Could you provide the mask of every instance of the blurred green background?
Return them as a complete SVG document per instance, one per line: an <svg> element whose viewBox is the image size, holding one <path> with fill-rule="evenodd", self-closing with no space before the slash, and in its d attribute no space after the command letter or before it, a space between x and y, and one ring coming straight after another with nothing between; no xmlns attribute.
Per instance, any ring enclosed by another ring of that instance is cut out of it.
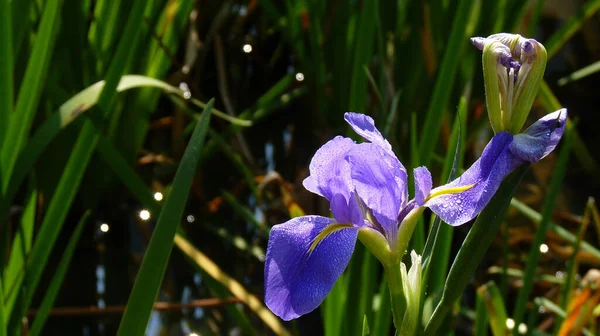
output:
<svg viewBox="0 0 600 336"><path fill-rule="evenodd" d="M535 38L546 46L549 58L545 79L529 120L566 106L572 123L572 146L563 148L569 159L558 165L558 151L531 167L511 204L505 223L447 324L444 333L462 335L525 333L538 335L596 333L599 311L600 217L592 197L599 194L598 145L599 105L600 1L442 0L296 0L213 1L209 0L0 0L0 289L0 335L116 335L179 335L360 334L365 315L373 335L393 334L387 288L378 262L359 245L350 265L320 309L289 324L278 319L262 304L264 255L270 226L305 213L328 215L328 203L302 188L309 161L318 147L337 134L350 134L342 115L350 110L371 115L408 170L426 164L433 173L435 186L446 181L459 137L459 171L474 161L492 135L486 113L480 52L470 44L469 37L508 32ZM424 316L436 305L448 269L469 228L443 225L429 282ZM413 236L412 248L422 252L431 217L428 212ZM521 287L529 281L532 295L519 295ZM523 272L528 261L535 262L534 272ZM533 239L540 229L543 241Z"/></svg>

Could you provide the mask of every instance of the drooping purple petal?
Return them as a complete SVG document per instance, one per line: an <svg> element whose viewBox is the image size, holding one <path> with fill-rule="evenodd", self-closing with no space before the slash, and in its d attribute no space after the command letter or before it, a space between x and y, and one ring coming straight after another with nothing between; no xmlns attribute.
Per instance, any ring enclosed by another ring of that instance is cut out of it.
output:
<svg viewBox="0 0 600 336"><path fill-rule="evenodd" d="M351 149L348 153L348 159L351 169L351 175L357 195L372 212L385 229L385 223L396 224L399 211L405 204L407 199L407 176L406 171L396 157L389 154L386 150L375 144L371 143L362 143Z"/></svg>
<svg viewBox="0 0 600 336"><path fill-rule="evenodd" d="M537 162L554 150L562 136L565 129L567 118L567 109L562 109L555 112L548 114L537 121L533 124L523 133L515 135L510 147L511 152L516 156L527 162Z"/></svg>
<svg viewBox="0 0 600 336"><path fill-rule="evenodd" d="M413 170L415 187L415 202L418 206L422 206L425 200L429 195L432 188L432 179L431 174L425 166L421 166L423 167L418 167Z"/></svg>
<svg viewBox="0 0 600 336"><path fill-rule="evenodd" d="M520 158L514 156L509 149L514 137L506 132L500 132L493 137L484 150L481 157L466 171L460 177L446 185L431 190L431 199L424 204L444 221L451 225L455 226L463 224L477 216L486 205L497 190L504 177L523 162ZM471 186L468 190L460 189Z"/></svg>
<svg viewBox="0 0 600 336"><path fill-rule="evenodd" d="M353 193L354 188L352 182L350 174L350 165L346 159L347 154L349 150L358 145L351 139L337 136L321 147L315 154L309 166L310 176L305 179L303 183L304 187L308 190L324 197L330 201L330 205L332 212L337 220L344 223L354 223L358 225L362 222L362 213Z"/></svg>
<svg viewBox="0 0 600 336"><path fill-rule="evenodd" d="M345 120L348 122L355 132L373 143L377 144L383 148L387 151L392 152L391 144L386 140L375 126L374 121L370 116L365 115L352 112L347 112L344 116Z"/></svg>
<svg viewBox="0 0 600 336"><path fill-rule="evenodd" d="M358 229L354 227L343 228L333 232L316 245L313 251L309 253L309 249L318 235L329 226L335 223L334 219L318 216L304 216L292 219L285 223L273 226L270 234L265 263L265 303L273 313L285 320L290 320L312 311L320 305L348 264L354 249L358 233Z"/></svg>

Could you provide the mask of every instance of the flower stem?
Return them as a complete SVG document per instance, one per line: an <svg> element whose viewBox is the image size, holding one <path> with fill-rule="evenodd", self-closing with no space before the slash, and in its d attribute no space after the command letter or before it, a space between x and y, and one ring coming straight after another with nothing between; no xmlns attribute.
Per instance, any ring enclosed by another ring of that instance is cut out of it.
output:
<svg viewBox="0 0 600 336"><path fill-rule="evenodd" d="M403 318L407 305L407 301L404 292L403 288L402 277L399 264L393 264L385 268L386 275L388 279L388 285L390 292L394 325L397 330L400 330L402 323Z"/></svg>

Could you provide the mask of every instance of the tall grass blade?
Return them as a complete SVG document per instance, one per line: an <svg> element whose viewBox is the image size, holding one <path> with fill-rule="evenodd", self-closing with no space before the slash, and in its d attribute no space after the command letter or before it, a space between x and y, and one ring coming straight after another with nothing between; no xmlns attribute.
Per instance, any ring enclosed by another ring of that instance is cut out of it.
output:
<svg viewBox="0 0 600 336"><path fill-rule="evenodd" d="M45 3L44 10L36 39L17 98L14 112L11 116L9 125L0 152L0 160L3 188L7 185L19 153L28 138L28 132L31 126L42 91L45 77L49 66L59 22L61 0L50 0Z"/></svg>
<svg viewBox="0 0 600 336"><path fill-rule="evenodd" d="M10 330L19 330L21 318L30 304L50 253L58 236L76 193L86 167L91 158L98 139L92 122L87 120L84 124L67 162L47 209L44 219L28 260L24 284L25 284L24 298L19 301L19 312L12 311L9 326ZM112 104L120 78L128 65L132 47L137 44L138 36L138 24L141 19L146 3L142 0L135 0L130 12L126 27L106 77L106 84L98 100L102 117L111 111L108 107Z"/></svg>
<svg viewBox="0 0 600 336"><path fill-rule="evenodd" d="M527 257L523 280L523 284L516 300L513 316L516 325L518 326L523 320L526 309L526 305L533 285L533 281L541 253L539 247L545 239L550 220L554 210L556 198L561 188L566 169L573 137L573 131L574 127L567 127L566 134L556 167L551 179L548 192L544 202L542 214L542 219L536 231L535 237Z"/></svg>
<svg viewBox="0 0 600 336"><path fill-rule="evenodd" d="M2 143L8 127L13 110L13 53L12 30L12 20L11 1L7 0L2 0L0 3L0 36L3 36L0 39L0 148L2 148ZM0 172L0 180L2 176Z"/></svg>
<svg viewBox="0 0 600 336"><path fill-rule="evenodd" d="M270 327L272 331L279 335L290 335L289 331L284 328L279 319L268 310L258 298L250 293L238 282L225 273L211 260L200 251L194 247L191 243L178 234L175 238L175 243L181 250L185 254L190 258L211 277L226 287L233 295L241 300L245 304Z"/></svg>
<svg viewBox="0 0 600 336"><path fill-rule="evenodd" d="M39 309L38 310L34 322L29 331L30 336L39 336L62 285L65 276L76 248L77 244L82 233L88 218L91 212L89 210L84 213L72 234L67 246L64 252L50 284L45 294Z"/></svg>
<svg viewBox="0 0 600 336"><path fill-rule="evenodd" d="M145 254L128 301L127 307L119 326L118 335L143 335L155 300L160 288L164 272L166 268L175 235L191 186L209 125L210 113L213 103L212 99L207 105L205 112L196 127L185 152L173 181L172 189L167 198L158 220Z"/></svg>
<svg viewBox="0 0 600 336"><path fill-rule="evenodd" d="M472 226L453 263L444 286L441 299L434 311L426 326L425 331L425 335L435 335L438 329L450 311L454 303L461 295L468 283L470 278L482 260L487 250L491 244L502 223L503 216L499 215L505 213L512 197L521 179L530 165L524 164L505 179L498 190L484 210L479 215L473 226Z"/></svg>
<svg viewBox="0 0 600 336"><path fill-rule="evenodd" d="M477 295L483 302L487 311L487 315L492 332L494 336L506 336L506 330L507 312L500 291L493 281L488 283L480 287L477 291Z"/></svg>
<svg viewBox="0 0 600 336"><path fill-rule="evenodd" d="M344 273L338 279L330 292L325 299L321 309L323 317L324 336L335 336L341 334L341 328L343 321L343 317L347 308L346 302L348 291L347 287L348 283L348 273ZM387 295L387 285L385 294Z"/></svg>
<svg viewBox="0 0 600 336"><path fill-rule="evenodd" d="M424 278L428 285L427 290L431 293L436 293L441 289L446 278L447 271L450 258L450 252L453 234L453 229L450 225L441 224L441 220L435 215L432 223L430 236L427 241L427 247L423 255L424 265ZM457 170L462 167L465 149L464 140L466 137L466 120L467 104L464 95L459 104L457 116L454 122L452 133L441 176L448 176L447 182L451 181L455 178Z"/></svg>
<svg viewBox="0 0 600 336"><path fill-rule="evenodd" d="M34 187L35 182L31 182L28 198L16 233L12 241L12 247L7 267L4 274L4 296L6 301L1 301L9 309L5 309L6 316L4 316L5 320L9 318L8 314L18 295L24 278L26 261L31 249L32 245L35 222L36 214L36 208L38 200L38 194Z"/></svg>
<svg viewBox="0 0 600 336"><path fill-rule="evenodd" d="M559 79L557 82L558 86L563 86L567 84L581 79L600 71L600 61L597 61L589 65L576 71L565 77Z"/></svg>
<svg viewBox="0 0 600 336"><path fill-rule="evenodd" d="M515 198L511 199L511 206L517 210L526 217L533 221L539 225L542 219L542 215L541 214ZM577 241L577 237L573 234L567 230L560 226L552 222L548 222L549 229L558 235L567 242L573 244ZM589 253L600 260L600 250L594 246L585 241L581 241L581 249Z"/></svg>
<svg viewBox="0 0 600 336"><path fill-rule="evenodd" d="M352 76L350 86L348 108L351 111L364 112L366 111L367 84L368 80L363 67L368 66L373 54L375 35L376 21L378 17L379 0L372 0L364 3L361 9L358 26L356 32L356 37L353 48L354 52L351 71ZM358 319L360 324L362 315Z"/></svg>
<svg viewBox="0 0 600 336"><path fill-rule="evenodd" d="M470 19L472 6L474 5L474 0L460 0L452 25L452 27L436 81L423 128L421 131L420 164L428 165L436 146L438 140L442 117L447 105L454 83L463 47L469 43L466 34Z"/></svg>
<svg viewBox="0 0 600 336"><path fill-rule="evenodd" d="M584 5L580 7L578 13L575 15L570 17L568 21L545 43L548 59L555 55L564 45L579 29L582 26L583 22L596 13L600 8L600 0L587 0Z"/></svg>

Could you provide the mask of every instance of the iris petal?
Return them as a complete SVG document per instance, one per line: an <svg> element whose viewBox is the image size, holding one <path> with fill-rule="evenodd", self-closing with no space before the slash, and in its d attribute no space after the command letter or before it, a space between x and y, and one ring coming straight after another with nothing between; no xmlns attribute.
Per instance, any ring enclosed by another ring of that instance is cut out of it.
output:
<svg viewBox="0 0 600 336"><path fill-rule="evenodd" d="M416 205L420 206L424 204L425 200L429 195L432 188L432 179L431 174L425 166L415 168L413 172L414 176L415 190L415 198L414 198Z"/></svg>
<svg viewBox="0 0 600 336"><path fill-rule="evenodd" d="M351 226L343 227L328 234L319 242L315 243L315 238L328 227L335 224L335 220L319 216L305 216L292 219L285 223L273 226L270 234L265 264L265 303L273 313L285 320L290 320L310 312L319 306L349 263L357 239L358 229Z"/></svg>
<svg viewBox="0 0 600 336"><path fill-rule="evenodd" d="M356 146L348 152L348 160L351 166L351 175L357 194L382 225L396 225L397 220L400 209L405 205L407 198L407 190L406 186L407 176L406 171L396 157L391 155L378 145L371 143L364 143Z"/></svg>
<svg viewBox="0 0 600 336"><path fill-rule="evenodd" d="M562 109L546 115L530 126L525 132L514 136L514 140L510 147L511 152L516 156L527 162L537 162L554 150L562 136L565 129L567 118L567 109Z"/></svg>
<svg viewBox="0 0 600 336"><path fill-rule="evenodd" d="M351 139L337 136L321 147L315 154L309 166L310 176L305 179L303 184L306 189L323 197L330 201L333 214L338 221L348 223L348 222L359 225L363 222L362 213L353 193L354 189L350 174L350 164L347 162L346 157L349 150L358 145Z"/></svg>
<svg viewBox="0 0 600 336"><path fill-rule="evenodd" d="M457 179L446 185L433 189L430 198L425 204L429 208L444 221L454 226L463 224L476 217L481 210L485 207L498 188L504 177L522 163L524 162L512 154L509 147L513 140L513 136L505 131L495 135L488 144L479 159Z"/></svg>
<svg viewBox="0 0 600 336"><path fill-rule="evenodd" d="M386 140L375 126L374 121L372 118L366 115L351 112L347 112L344 116L345 120L347 121L357 134L361 135L364 138L380 146L389 152L393 152L391 146L387 140Z"/></svg>

